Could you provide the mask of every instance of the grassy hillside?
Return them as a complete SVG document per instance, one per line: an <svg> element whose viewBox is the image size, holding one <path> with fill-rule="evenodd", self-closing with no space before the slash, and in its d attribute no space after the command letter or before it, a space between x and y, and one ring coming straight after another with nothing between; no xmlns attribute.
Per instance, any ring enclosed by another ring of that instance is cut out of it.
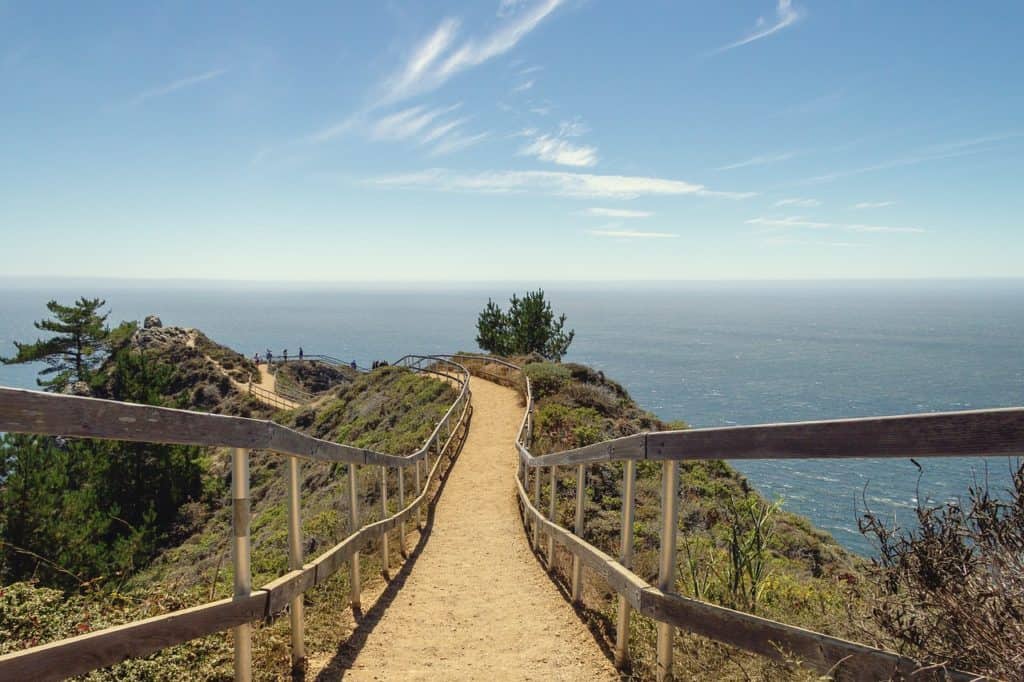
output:
<svg viewBox="0 0 1024 682"><path fill-rule="evenodd" d="M807 518L785 511L785 501L767 501L738 473L723 461L682 462L676 592L793 624L864 641L867 635L858 624L866 622L860 589L863 561L845 551L829 534L814 527ZM536 403L532 454L539 455L647 431L686 428L684 422L667 423L641 409L619 384L583 364L538 362L533 358L516 358L530 377ZM817 676L794 665L785 666L682 632L675 641L677 669L680 679L813 679ZM584 538L611 556L619 556L623 464L615 463L587 467ZM660 524L661 463L640 461L637 467L634 536L634 571L650 583L656 583ZM583 614L609 651L614 645L617 598L598 577L585 581ZM653 621L634 615L631 626L632 676L640 680L654 677L656 630ZM559 467L557 514L562 527L574 527L576 473L574 467ZM572 555L556 549L555 573L568 589ZM545 471L541 493L542 505L546 511L550 488ZM488 372L508 373L495 364L488 364Z"/></svg>
<svg viewBox="0 0 1024 682"><path fill-rule="evenodd" d="M171 543L152 560L113 580L97 579L76 589L28 580L0 587L0 653L230 596L232 591L230 548L229 451L212 450L201 452L203 494L180 508ZM271 414L274 420L322 438L397 454L413 452L420 447L457 395L449 384L397 367L386 367L368 374L350 375L308 407ZM194 396L207 410L261 417L272 413L240 392L235 383L251 369L243 357L192 330L141 330L120 346L127 353L142 353L182 369L167 382L167 399L181 405ZM259 586L287 571L287 539L283 456L254 450L250 465L252 508L252 584ZM302 515L305 554L310 559L350 534L346 468L339 465L303 462L301 471ZM96 680L231 679L231 635L220 633L86 676ZM306 595L307 643L311 656L330 656L346 634L340 618L349 597L345 571ZM287 617L258 629L253 647L258 679L280 679L289 673ZM360 510L363 523L380 519L380 468L360 467ZM373 551L363 558L364 583L371 582L381 567ZM117 382L106 374L94 394L116 397ZM398 481L391 479L392 498Z"/></svg>

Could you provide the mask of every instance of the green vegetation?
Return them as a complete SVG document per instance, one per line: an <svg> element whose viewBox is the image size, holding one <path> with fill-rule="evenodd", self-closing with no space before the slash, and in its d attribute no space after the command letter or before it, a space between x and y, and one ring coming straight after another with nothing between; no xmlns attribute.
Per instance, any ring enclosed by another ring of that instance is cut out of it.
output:
<svg viewBox="0 0 1024 682"><path fill-rule="evenodd" d="M499 355L525 355L535 353L546 359L557 361L566 353L574 337L574 330L564 331L566 317L563 313L557 319L542 290L525 293L521 299L513 293L507 313L490 299L478 318L478 335L476 341L481 349Z"/></svg>
<svg viewBox="0 0 1024 682"><path fill-rule="evenodd" d="M11 435L0 438L0 557L0 654L232 595L230 558L231 510L228 488L230 451ZM106 338L109 356L91 375L90 390L96 396L196 409L195 399L212 411L259 416L271 414L232 387L232 370L249 371L244 358L193 330L160 327L137 329L134 325ZM401 454L418 450L456 396L450 385L399 367L387 367L365 375L354 375L309 406L273 417L297 429L357 446ZM251 455L253 583L261 585L288 570L283 456L255 450ZM219 633L87 675L90 680L230 679L232 661L230 633ZM350 534L347 496L338 493L348 469L338 464L302 462L302 531L307 557L312 558ZM307 645L312 655L330 656L347 632L338 616L345 611L348 587L345 571L306 594ZM284 679L290 671L287 617L257 628L254 647L255 667L264 679ZM360 521L373 522L381 517L379 467L359 467ZM364 581L380 568L372 550L362 557ZM412 494L413 477L406 476L407 500ZM398 482L392 470L389 485L394 492ZM311 381L326 380L318 371Z"/></svg>
<svg viewBox="0 0 1024 682"><path fill-rule="evenodd" d="M919 500L916 512L917 528L903 529L888 525L885 520L867 510L861 520L861 530L874 539L879 550L870 571L873 592L871 606L875 622L904 649L927 660L949 661L956 667L1000 679L1024 679L1024 652L1019 644L1024 638L1024 463L1018 462L1011 486L1002 499L993 493L986 482L970 487L966 500L955 500L933 506Z"/></svg>
<svg viewBox="0 0 1024 682"><path fill-rule="evenodd" d="M119 580L152 557L158 548L173 540L173 526L181 506L202 496L201 449L184 446L112 442L12 434L0 434L0 579L5 583L32 578L53 586L71 589L99 580ZM61 324L37 323L38 328L61 333L34 344L18 344L20 361L41 356L48 358L48 366L41 374L55 376L42 383L50 390L57 390L79 381L77 392L86 391L130 402L177 407L186 406L182 399L168 400L169 388L176 380L177 369L154 356L131 348L128 342L137 327L127 322L112 332L102 327L106 316L96 314L100 299L82 299L72 308L51 301L47 307L59 317Z"/></svg>
<svg viewBox="0 0 1024 682"><path fill-rule="evenodd" d="M856 592L861 586L861 567L828 534L814 529L806 519L782 510L782 501L768 502L755 492L743 477L722 461L682 462L676 591L681 594L836 635L860 638L856 623L865 620L863 601ZM640 409L621 386L584 365L530 362L522 357L536 397L533 454L543 454L645 431L686 428L685 422L666 423ZM815 678L810 672L801 670L797 662L785 665L681 632L676 639L676 666L686 679L774 679ZM612 556L618 556L621 528L622 463L587 467L585 540ZM660 519L660 462L637 462L634 571L650 583L656 582ZM586 615L612 646L617 600L599 578L587 582L584 594ZM635 614L631 624L632 674L639 679L652 678L656 629L651 621ZM572 528L575 516L575 470L563 466L557 482L557 515L562 526ZM556 548L556 575L567 582L571 557ZM542 505L546 509L550 491L546 477L542 481Z"/></svg>
<svg viewBox="0 0 1024 682"><path fill-rule="evenodd" d="M100 299L87 299L83 297L70 306L63 305L52 299L45 305L54 318L34 322L36 329L50 333L50 337L32 342L15 342L18 353L12 358L0 358L6 364L19 364L33 362L43 362L48 366L40 372L37 384L49 391L60 392L77 382L88 382L105 357L106 343L110 332L106 325L107 313L100 314L100 310L106 303Z"/></svg>

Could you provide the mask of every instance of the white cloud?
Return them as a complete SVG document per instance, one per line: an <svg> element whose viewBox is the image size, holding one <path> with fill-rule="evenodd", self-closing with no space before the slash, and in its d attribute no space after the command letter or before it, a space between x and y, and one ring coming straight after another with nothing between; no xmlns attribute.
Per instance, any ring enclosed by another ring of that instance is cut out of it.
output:
<svg viewBox="0 0 1024 682"><path fill-rule="evenodd" d="M422 106L411 107L383 117L372 125L370 131L370 137L375 140L387 140L394 141L407 139L417 135L426 128L436 119L458 109L461 105L457 104L446 108L427 109Z"/></svg>
<svg viewBox="0 0 1024 682"><path fill-rule="evenodd" d="M679 234L659 232L643 232L628 230L590 230L589 234L600 237L623 239L654 239L677 238Z"/></svg>
<svg viewBox="0 0 1024 682"><path fill-rule="evenodd" d="M899 227L879 225L836 223L810 220L799 216L775 218L758 217L747 220L747 224L763 226L769 228L798 228L821 229L836 229L849 231L875 233L925 233L925 229L914 227Z"/></svg>
<svg viewBox="0 0 1024 682"><path fill-rule="evenodd" d="M445 136L464 124L469 119L465 118L460 118L439 125L433 128L424 135L420 140L420 144L427 144Z"/></svg>
<svg viewBox="0 0 1024 682"><path fill-rule="evenodd" d="M1015 132L933 145L924 148L917 154L890 160L854 169L829 173L805 179L804 183L815 183L828 182L841 178L900 167L904 167L934 161L956 158L988 152L1000 148L991 144L1024 136L1022 132Z"/></svg>
<svg viewBox="0 0 1024 682"><path fill-rule="evenodd" d="M787 198L776 201L774 205L777 207L787 206L806 207L815 207L821 205L820 200L805 198Z"/></svg>
<svg viewBox="0 0 1024 682"><path fill-rule="evenodd" d="M517 93L526 91L530 89L534 86L535 82L534 80L529 80L515 87L510 91L513 93Z"/></svg>
<svg viewBox="0 0 1024 682"><path fill-rule="evenodd" d="M819 246L846 248L867 246L866 244L853 242L841 242L818 240L808 240L784 238L774 238L770 239L766 239L765 243L772 245L796 245Z"/></svg>
<svg viewBox="0 0 1024 682"><path fill-rule="evenodd" d="M136 96L132 100L132 104L139 104L148 99L163 96L179 90L217 78L227 73L227 69L217 69L180 79L164 85L144 91Z"/></svg>
<svg viewBox="0 0 1024 682"><path fill-rule="evenodd" d="M485 132L474 135L464 135L457 133L451 133L441 139L434 147L431 152L431 156L438 156L452 153L463 150L480 142L489 137L490 132Z"/></svg>
<svg viewBox="0 0 1024 682"><path fill-rule="evenodd" d="M644 218L652 216L654 214L648 211L608 208L595 207L586 209L586 213L593 216L611 217L620 218Z"/></svg>
<svg viewBox="0 0 1024 682"><path fill-rule="evenodd" d="M745 45L772 35L794 24L803 17L802 13L792 6L791 0L778 0L776 8L776 22L766 28L761 28L767 23L763 18L759 18L757 26L754 32L741 39L715 49L705 54L709 56L717 54Z"/></svg>
<svg viewBox="0 0 1024 682"><path fill-rule="evenodd" d="M551 135L538 135L534 140L519 151L521 155L533 156L540 160L562 165L581 167L590 167L596 165L598 159L596 146L575 145L566 140Z"/></svg>
<svg viewBox="0 0 1024 682"><path fill-rule="evenodd" d="M458 19L446 18L433 33L416 47L404 67L385 82L384 86L385 90L384 101L394 101L417 93L426 81L437 79L432 75L435 64L442 54L452 43L460 25ZM437 82L433 87L441 84Z"/></svg>
<svg viewBox="0 0 1024 682"><path fill-rule="evenodd" d="M756 156L746 160L719 167L715 170L722 171L754 166L763 165L784 161L792 158L796 155L794 151L781 154L768 156Z"/></svg>
<svg viewBox="0 0 1024 682"><path fill-rule="evenodd" d="M529 109L530 112L541 116L545 116L551 113L552 109L549 105L542 105L540 106L536 106Z"/></svg>
<svg viewBox="0 0 1024 682"><path fill-rule="evenodd" d="M413 49L406 64L384 82L377 105L395 102L436 89L457 73L483 63L512 49L560 5L563 0L541 0L535 3L517 2L502 6L507 10L515 10L495 31L481 38L470 38L457 47L453 46L459 27L458 20L450 18L444 20L432 34Z"/></svg>
<svg viewBox="0 0 1024 682"><path fill-rule="evenodd" d="M570 121L562 121L559 126L559 131L558 135L561 137L574 137L581 136L589 132L590 128L578 117Z"/></svg>
<svg viewBox="0 0 1024 682"><path fill-rule="evenodd" d="M436 191L454 191L486 193L531 193L580 198L599 198L624 200L647 196L665 196L688 195L734 199L746 199L756 194L712 190L702 185L671 179L637 176L605 175L550 171L487 171L470 174L457 173L447 169L431 169L423 171L372 178L366 182L379 186L429 189Z"/></svg>
<svg viewBox="0 0 1024 682"><path fill-rule="evenodd" d="M882 201L880 202L860 202L853 205L849 208L856 210L873 209L882 208L894 205L895 201Z"/></svg>

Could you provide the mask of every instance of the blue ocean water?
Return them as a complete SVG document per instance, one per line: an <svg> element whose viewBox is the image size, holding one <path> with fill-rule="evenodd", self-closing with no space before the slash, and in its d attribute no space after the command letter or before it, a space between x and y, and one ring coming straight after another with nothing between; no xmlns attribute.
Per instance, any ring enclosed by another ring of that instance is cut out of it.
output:
<svg viewBox="0 0 1024 682"><path fill-rule="evenodd" d="M742 283L690 283L609 287L560 285L547 288L548 294L578 333L567 360L589 363L624 384L641 405L667 420L682 419L696 427L1024 405L1024 281L928 282ZM365 364L377 358L394 359L408 352L445 352L475 349L475 316L489 296L498 300L526 287L505 284L371 288L305 288L239 284L63 283L48 285L0 280L0 355L13 353L13 341L34 338L32 321L43 316L46 299L69 300L81 295L105 297L112 311L111 322L157 313L165 323L197 327L245 354L271 349L323 353ZM801 460L734 462L766 496L782 498L785 508L805 514L851 549L868 554L872 548L856 530L856 517L863 503L908 523L917 493L917 468L908 460ZM925 459L920 494L939 501L964 493L975 477L988 477L996 488L1008 483L1009 458L972 459ZM0 366L0 384L33 387L35 368Z"/></svg>

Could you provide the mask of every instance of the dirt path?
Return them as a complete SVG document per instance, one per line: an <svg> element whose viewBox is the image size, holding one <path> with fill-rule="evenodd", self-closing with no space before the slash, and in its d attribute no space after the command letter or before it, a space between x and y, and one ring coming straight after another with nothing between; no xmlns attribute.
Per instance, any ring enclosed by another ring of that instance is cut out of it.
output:
<svg viewBox="0 0 1024 682"><path fill-rule="evenodd" d="M515 391L474 377L471 381L474 410L469 436L437 505L433 529L394 600L380 613L364 598L367 615L361 626L372 628L351 662L342 660L311 662L311 671L318 680L346 678L362 680L429 679L614 680L619 678L591 635L533 557L525 538L514 497L515 455L512 445L523 410Z"/></svg>

